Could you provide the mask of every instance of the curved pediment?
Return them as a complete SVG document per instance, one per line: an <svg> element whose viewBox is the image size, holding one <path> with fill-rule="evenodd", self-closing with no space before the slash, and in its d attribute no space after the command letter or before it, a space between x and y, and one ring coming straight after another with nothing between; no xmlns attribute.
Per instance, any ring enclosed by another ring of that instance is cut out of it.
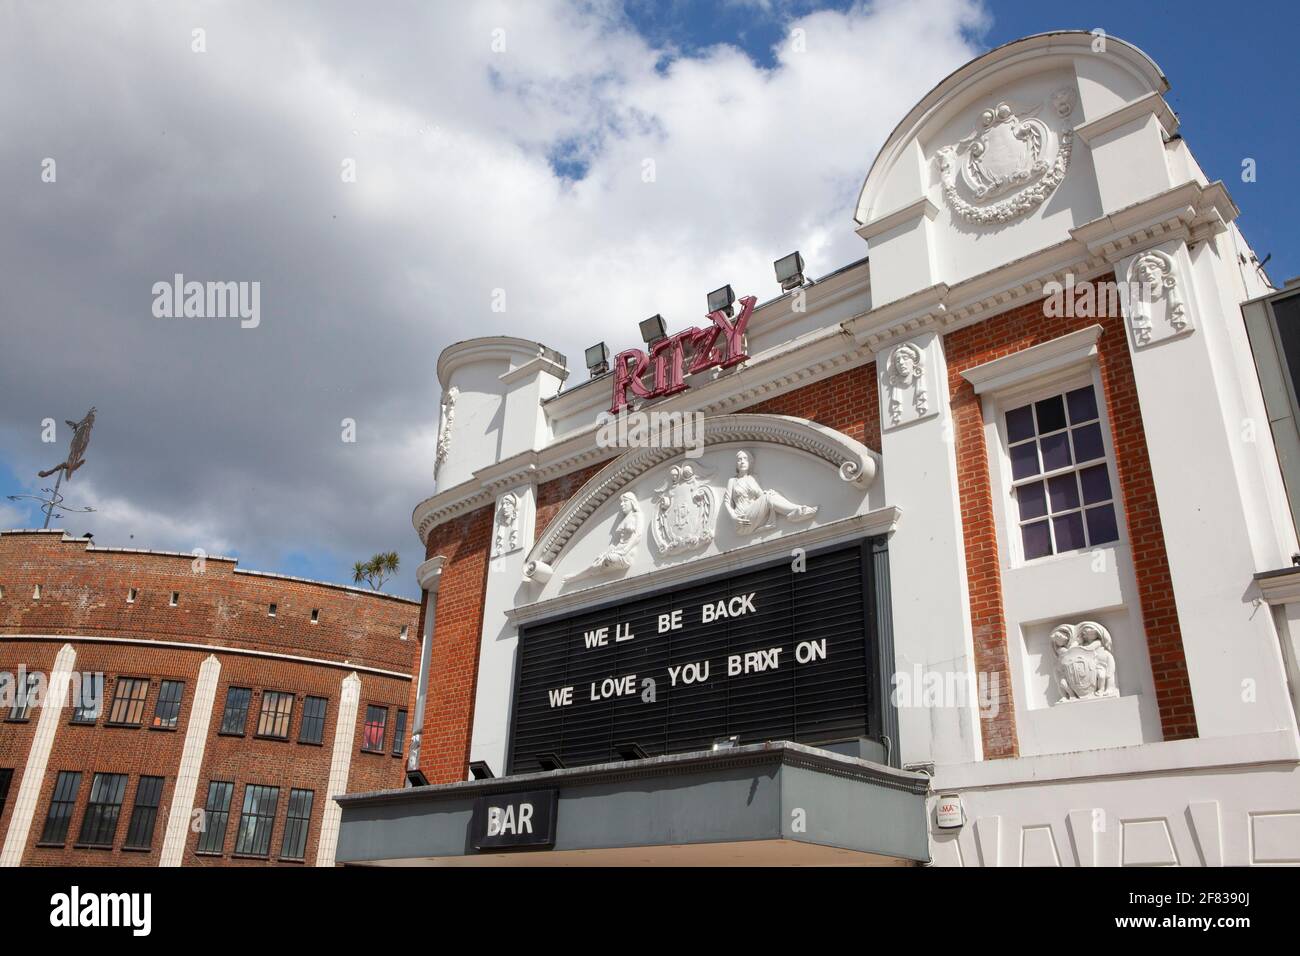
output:
<svg viewBox="0 0 1300 956"><path fill-rule="evenodd" d="M840 432L800 418L760 414L736 414L704 419L699 453L689 457L680 446L636 448L609 462L574 495L538 538L526 561L525 576L554 594L576 590L793 533L866 512L879 465L879 454Z"/></svg>

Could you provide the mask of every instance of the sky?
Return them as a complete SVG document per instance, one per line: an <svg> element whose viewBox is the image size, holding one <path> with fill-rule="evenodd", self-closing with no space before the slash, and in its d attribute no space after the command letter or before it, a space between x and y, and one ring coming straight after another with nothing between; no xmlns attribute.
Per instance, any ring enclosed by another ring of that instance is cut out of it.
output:
<svg viewBox="0 0 1300 956"><path fill-rule="evenodd" d="M414 597L422 548L409 522L413 506L431 493L438 410L437 355L447 344L480 334L532 337L570 356L571 384L582 381L582 348L604 338L614 349L637 342L636 321L658 311L677 327L701 319L707 291L728 282L766 298L776 293L771 261L798 248L815 277L861 257L866 249L851 228L854 200L877 149L910 107L945 75L992 46L1050 29L1099 27L1141 46L1166 72L1184 136L1210 178L1222 178L1243 212L1239 223L1276 284L1300 272L1294 156L1300 155L1293 103L1296 6L1099 3L1066 5L945 0L864 4L731 0L713 4L635 0L492 2L44 2L0 4L0 495L34 493L50 483L34 474L63 460L71 433L63 423L98 408L87 464L64 488L69 505L95 508L53 523L104 545L239 556L241 567L346 582L354 561L395 549L405 569L385 590ZM258 283L259 319L159 317L155 286L174 278ZM0 498L0 528L40 526L36 507ZM1255 160L1256 181L1242 182L1242 159Z"/></svg>

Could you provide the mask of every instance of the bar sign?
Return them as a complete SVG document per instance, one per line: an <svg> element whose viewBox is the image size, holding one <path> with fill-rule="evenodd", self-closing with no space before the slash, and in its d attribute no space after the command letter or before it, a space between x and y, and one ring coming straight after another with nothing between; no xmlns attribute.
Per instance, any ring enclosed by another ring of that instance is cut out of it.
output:
<svg viewBox="0 0 1300 956"><path fill-rule="evenodd" d="M519 793L505 793L481 796L476 801L471 823L472 846L478 851L550 847L554 845L558 798L558 790L542 790Z"/></svg>

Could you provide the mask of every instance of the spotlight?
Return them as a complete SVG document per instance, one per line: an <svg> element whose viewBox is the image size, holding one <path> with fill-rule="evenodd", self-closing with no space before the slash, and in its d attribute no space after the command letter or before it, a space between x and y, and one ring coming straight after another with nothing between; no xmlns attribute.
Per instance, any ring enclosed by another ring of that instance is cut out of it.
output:
<svg viewBox="0 0 1300 956"><path fill-rule="evenodd" d="M535 755L540 766L543 771L551 771L565 769L565 764L557 754L552 752L546 752Z"/></svg>
<svg viewBox="0 0 1300 956"><path fill-rule="evenodd" d="M666 327L665 322L661 314L656 314L638 324L644 342L648 345L666 337Z"/></svg>
<svg viewBox="0 0 1300 956"><path fill-rule="evenodd" d="M609 371L610 353L607 345L603 341L585 349L585 356L586 364L592 378L603 374Z"/></svg>
<svg viewBox="0 0 1300 956"><path fill-rule="evenodd" d="M728 317L732 316L735 297L731 286L728 284L708 294L708 312L724 311Z"/></svg>
<svg viewBox="0 0 1300 956"><path fill-rule="evenodd" d="M429 782L421 770L416 769L414 770L407 770L406 777L408 784L412 787L422 787L429 786Z"/></svg>
<svg viewBox="0 0 1300 956"><path fill-rule="evenodd" d="M734 735L715 739L712 746L712 750L716 751L735 748L739 745L739 735Z"/></svg>
<svg viewBox="0 0 1300 956"><path fill-rule="evenodd" d="M478 780L493 779L495 776L488 763L484 761L474 761L469 764L469 770L474 780Z"/></svg>
<svg viewBox="0 0 1300 956"><path fill-rule="evenodd" d="M774 268L777 280L780 284L783 291L789 291L804 284L804 261L800 252L796 251L775 261Z"/></svg>
<svg viewBox="0 0 1300 956"><path fill-rule="evenodd" d="M639 744L635 742L625 742L627 743L616 744L615 749L621 759L629 761L645 759L649 756Z"/></svg>

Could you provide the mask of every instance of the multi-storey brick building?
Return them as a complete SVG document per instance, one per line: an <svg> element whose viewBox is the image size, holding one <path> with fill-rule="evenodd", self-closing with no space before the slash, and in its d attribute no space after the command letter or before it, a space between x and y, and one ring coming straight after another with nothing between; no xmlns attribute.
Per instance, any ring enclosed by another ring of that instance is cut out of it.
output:
<svg viewBox="0 0 1300 956"><path fill-rule="evenodd" d="M409 734L406 720L419 607L412 601L369 591L238 569L231 558L106 548L54 531L9 531L0 538L0 865L332 865L340 815L332 794L401 785Z"/></svg>
<svg viewBox="0 0 1300 956"><path fill-rule="evenodd" d="M777 262L784 293L762 304L721 294L698 329L676 333L645 323L646 349L630 349L567 390L565 360L538 342L500 336L452 344L437 363L443 392L436 493L416 506L414 524L425 546L418 768L433 786L345 796L339 860L360 863L924 862L952 865L1208 865L1300 863L1300 743L1296 720L1300 610L1294 487L1300 363L1289 304L1278 302L1235 222L1239 208L1197 165L1164 98L1169 83L1149 56L1117 38L1070 32L1029 37L989 52L949 76L908 113L874 160L853 215L870 255L810 284ZM654 443L653 412L676 417L673 448Z"/></svg>

